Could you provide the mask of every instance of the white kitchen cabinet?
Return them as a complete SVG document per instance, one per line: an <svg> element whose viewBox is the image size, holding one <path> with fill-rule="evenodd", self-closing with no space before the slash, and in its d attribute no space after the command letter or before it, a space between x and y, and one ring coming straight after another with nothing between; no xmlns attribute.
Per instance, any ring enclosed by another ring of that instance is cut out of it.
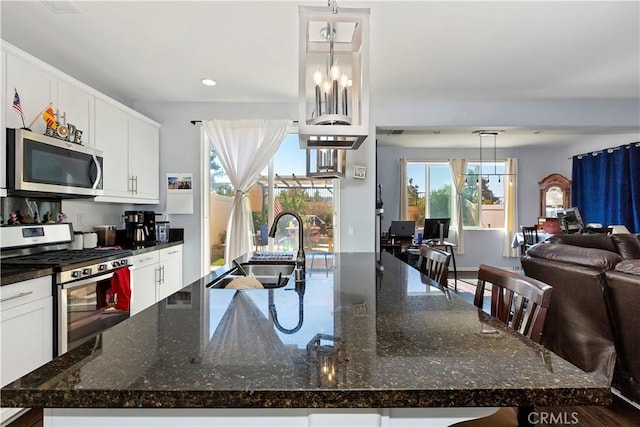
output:
<svg viewBox="0 0 640 427"><path fill-rule="evenodd" d="M7 100L6 79L6 61L7 55L4 50L0 52L0 99ZM5 172L6 170L6 133L4 129L0 129L0 164ZM7 102L3 102L0 108L0 122L6 123L6 120L8 109L12 109ZM0 197L6 197L6 173L2 172L0 175Z"/></svg>
<svg viewBox="0 0 640 427"><path fill-rule="evenodd" d="M40 116L49 103L57 101L57 78L54 74L26 59L7 51L5 105L7 109L6 116L6 128L20 128L24 126L20 116L12 107L15 89L19 95L24 116L25 126L29 127L34 133L44 134L46 127L46 123ZM30 127L30 122L35 119L34 123Z"/></svg>
<svg viewBox="0 0 640 427"><path fill-rule="evenodd" d="M159 271L158 267L159 261L159 251L155 251L134 256L132 261L133 269L131 272L131 291L130 314L132 316L157 302L156 294L159 275Z"/></svg>
<svg viewBox="0 0 640 427"><path fill-rule="evenodd" d="M125 111L112 104L96 97L95 102L95 112L94 141L96 149L103 151L103 188L105 196L113 198L127 198L131 196L128 175L128 117Z"/></svg>
<svg viewBox="0 0 640 427"><path fill-rule="evenodd" d="M157 127L102 99L96 98L95 103L95 127L94 131L96 148L103 151L104 166L103 171L104 179L104 195L94 199L98 201L128 203L159 203L159 131Z"/></svg>
<svg viewBox="0 0 640 427"><path fill-rule="evenodd" d="M64 80L57 80L57 103L54 104L54 109L58 110L60 116L58 120L63 121L62 115L64 115L67 124L73 124L78 130L82 131L81 139L82 145L94 147L92 126L94 111L94 96L79 86ZM74 141L74 136L70 134L70 140Z"/></svg>
<svg viewBox="0 0 640 427"><path fill-rule="evenodd" d="M132 262L133 268L131 274L131 296L130 315L134 315L181 289L184 285L182 275L183 263L182 254L184 245L178 245L134 256Z"/></svg>
<svg viewBox="0 0 640 427"><path fill-rule="evenodd" d="M165 298L179 290L183 287L182 270L182 266L183 262L182 257L182 245L174 246L160 250L160 260L159 264L160 274L157 287L157 299L161 300Z"/></svg>
<svg viewBox="0 0 640 427"><path fill-rule="evenodd" d="M23 376L51 360L53 355L53 311L52 280L51 276L46 276L0 287L0 361L0 386L3 386ZM21 408L0 408L0 422L4 422L18 412Z"/></svg>
<svg viewBox="0 0 640 427"><path fill-rule="evenodd" d="M151 202L157 202L159 198L159 129L155 126L135 117L129 117L129 173L133 181L134 189L133 187L134 194L137 199L147 199Z"/></svg>

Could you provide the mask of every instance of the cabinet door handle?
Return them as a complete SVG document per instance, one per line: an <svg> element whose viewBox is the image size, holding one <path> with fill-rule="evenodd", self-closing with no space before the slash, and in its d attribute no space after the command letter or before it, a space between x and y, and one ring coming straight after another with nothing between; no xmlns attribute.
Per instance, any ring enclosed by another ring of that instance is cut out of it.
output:
<svg viewBox="0 0 640 427"><path fill-rule="evenodd" d="M135 194L139 193L138 192L138 178L139 177L135 176Z"/></svg>
<svg viewBox="0 0 640 427"><path fill-rule="evenodd" d="M169 250L168 255L172 255L173 254L181 252L178 250L174 250L176 251L170 251Z"/></svg>
<svg viewBox="0 0 640 427"><path fill-rule="evenodd" d="M165 281L165 266L163 265L161 266L162 278L162 282L164 285Z"/></svg>
<svg viewBox="0 0 640 427"><path fill-rule="evenodd" d="M18 294L5 298L0 299L0 303L3 302L19 298L27 296L33 294L33 291L29 291L27 292L22 292Z"/></svg>
<svg viewBox="0 0 640 427"><path fill-rule="evenodd" d="M130 185L130 191L133 195L134 193L134 177L133 175L129 177Z"/></svg>

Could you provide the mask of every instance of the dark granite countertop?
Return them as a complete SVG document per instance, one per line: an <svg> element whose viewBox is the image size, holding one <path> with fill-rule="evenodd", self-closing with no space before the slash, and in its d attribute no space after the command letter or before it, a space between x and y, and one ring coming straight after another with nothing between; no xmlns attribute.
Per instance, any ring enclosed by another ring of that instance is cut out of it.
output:
<svg viewBox="0 0 640 427"><path fill-rule="evenodd" d="M53 274L54 272L52 267L32 267L16 266L0 265L0 286L8 285Z"/></svg>
<svg viewBox="0 0 640 427"><path fill-rule="evenodd" d="M54 269L49 266L25 266L11 265L3 264L0 260L0 286L10 285L15 283L40 277L54 274ZM142 245L134 246L123 244L121 247L132 250L134 255L142 254L174 246L182 245L184 241L180 239L174 240L167 243L155 243L147 245ZM95 263L95 259L81 263L74 264L74 268L77 268ZM115 259L120 256L105 257L105 260Z"/></svg>
<svg viewBox="0 0 640 427"><path fill-rule="evenodd" d="M177 240L175 241L171 241L167 243L155 243L147 245L123 246L123 248L132 249L133 251L133 256L137 255L155 251L174 246L182 245L185 242L182 240Z"/></svg>
<svg viewBox="0 0 640 427"><path fill-rule="evenodd" d="M602 405L610 402L610 388L537 344L521 337L453 293L449 297L436 288L423 284L417 271L388 254L357 253L315 254L313 265L308 254L305 287L289 283L281 289L243 291L205 288L218 273L209 275L2 389L0 407L236 407L289 408L293 407L352 408L407 407Z"/></svg>

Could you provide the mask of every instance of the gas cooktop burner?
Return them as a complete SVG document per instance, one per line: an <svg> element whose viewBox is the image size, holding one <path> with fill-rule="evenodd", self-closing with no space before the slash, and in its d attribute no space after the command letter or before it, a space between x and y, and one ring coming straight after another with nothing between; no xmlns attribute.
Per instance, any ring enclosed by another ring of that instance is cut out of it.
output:
<svg viewBox="0 0 640 427"><path fill-rule="evenodd" d="M104 249L66 250L51 251L5 259L2 260L2 264L21 265L25 266L30 265L42 265L58 267L64 267L96 260L98 261L105 260L116 257L127 257L133 255L133 251L128 249L120 249L106 248Z"/></svg>

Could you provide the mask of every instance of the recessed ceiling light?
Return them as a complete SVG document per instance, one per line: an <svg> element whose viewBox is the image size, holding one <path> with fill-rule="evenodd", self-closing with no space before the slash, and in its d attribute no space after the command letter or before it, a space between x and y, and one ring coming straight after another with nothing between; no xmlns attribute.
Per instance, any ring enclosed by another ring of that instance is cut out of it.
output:
<svg viewBox="0 0 640 427"><path fill-rule="evenodd" d="M215 86L216 84L216 82L212 79L208 78L204 78L203 80L202 78L202 83L207 86Z"/></svg>

